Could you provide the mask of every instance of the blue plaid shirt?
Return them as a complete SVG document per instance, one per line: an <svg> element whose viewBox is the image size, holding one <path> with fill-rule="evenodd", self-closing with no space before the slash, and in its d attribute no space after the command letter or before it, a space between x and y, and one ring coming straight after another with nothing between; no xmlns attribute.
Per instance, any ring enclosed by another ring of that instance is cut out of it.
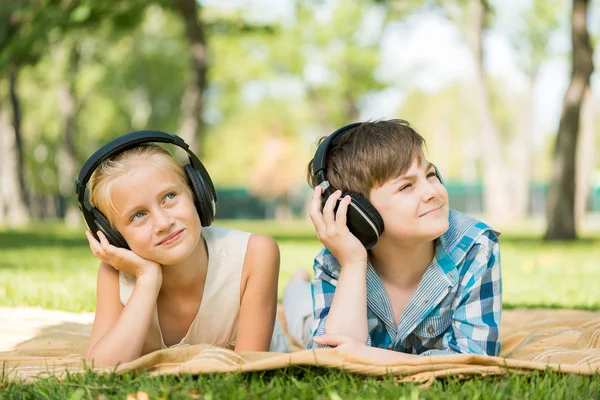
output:
<svg viewBox="0 0 600 400"><path fill-rule="evenodd" d="M435 256L401 315L398 327L395 323L391 305L383 284L369 262L366 270L368 333L367 345L407 353L425 355L460 354L478 354L496 356L500 352L499 327L502 308L499 233L485 224L453 210L449 212L449 230L436 240ZM313 336L325 335L325 326L340 272L340 265L332 254L325 247L315 258L312 291L314 318L311 332ZM323 347L310 340L308 349Z"/></svg>

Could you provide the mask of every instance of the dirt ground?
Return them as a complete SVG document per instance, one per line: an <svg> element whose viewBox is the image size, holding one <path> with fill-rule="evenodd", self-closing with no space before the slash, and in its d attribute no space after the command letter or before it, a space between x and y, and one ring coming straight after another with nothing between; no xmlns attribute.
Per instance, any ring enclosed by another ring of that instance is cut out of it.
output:
<svg viewBox="0 0 600 400"><path fill-rule="evenodd" d="M10 351L14 349L14 346L35 337L41 330L50 326L58 325L68 323L93 324L94 313L71 313L62 311L39 308L20 307L16 308L10 308L0 307L0 351Z"/></svg>

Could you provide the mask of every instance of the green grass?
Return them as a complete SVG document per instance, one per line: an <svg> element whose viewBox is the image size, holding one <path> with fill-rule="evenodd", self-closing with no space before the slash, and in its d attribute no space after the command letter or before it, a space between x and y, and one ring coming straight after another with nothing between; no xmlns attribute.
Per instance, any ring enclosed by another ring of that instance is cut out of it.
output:
<svg viewBox="0 0 600 400"><path fill-rule="evenodd" d="M54 378L39 380L31 384L9 382L0 380L0 397L10 399L94 399L115 398L124 399L130 394L136 395L138 391L144 392L152 399L164 398L173 399L191 398L214 399L250 399L254 398L269 399L383 399L391 398L396 399L519 399L532 398L555 399L579 399L598 398L600 394L600 376L565 375L551 371L535 372L529 376L515 374L499 377L477 377L464 381L453 378L435 381L428 389L416 384L398 383L391 375L378 378L355 375L344 371L294 366L279 370L256 373L241 373L202 375L195 377L187 375L150 377L145 374L134 377L127 375L101 375L90 373L69 376L61 382Z"/></svg>
<svg viewBox="0 0 600 400"><path fill-rule="evenodd" d="M68 230L59 225L41 225L30 229L0 231L0 306L35 306L77 312L94 310L96 272L99 261L92 256L82 230ZM600 237L587 236L573 243L565 242L546 243L534 234L506 234L501 237L501 252L503 280L503 297L505 307L542 307L596 309L600 308L600 291L598 287L598 261L600 257ZM280 294L292 272L301 267L311 271L314 256L321 247L308 223L297 222L284 224L259 221L222 221L221 225L236 227L240 229L268 234L278 241L281 251Z"/></svg>
<svg viewBox="0 0 600 400"><path fill-rule="evenodd" d="M11 398L27 399L54 398L77 399L126 398L128 394L143 390L153 398L230 398L320 398L324 399L369 398L424 399L451 398L503 399L508 398L600 398L600 377L566 375L549 371L526 376L515 374L502 377L478 377L462 381L451 379L437 381L427 389L411 384L400 384L391 377L376 378L354 375L343 371L312 368L290 367L279 371L258 373L167 377L97 375L93 373L70 376L62 383L53 378L41 380L34 383L10 382L0 375L0 399ZM95 306L95 284L98 261L92 256L82 230L69 230L60 225L41 225L32 228L0 231L0 306L38 306L69 311L93 311ZM575 242L543 242L534 232L504 234L501 239L504 308L534 307L600 309L600 298L598 264L600 257L600 236L587 236ZM298 268L311 269L314 256L321 247L308 223L272 223L260 221L220 221L220 225L271 235L279 242L282 256L280 294L291 273Z"/></svg>

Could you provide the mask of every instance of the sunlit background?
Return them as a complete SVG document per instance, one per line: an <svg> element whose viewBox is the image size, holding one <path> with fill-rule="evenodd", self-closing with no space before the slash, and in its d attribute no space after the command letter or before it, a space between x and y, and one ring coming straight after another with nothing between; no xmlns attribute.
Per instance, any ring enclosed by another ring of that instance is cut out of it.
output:
<svg viewBox="0 0 600 400"><path fill-rule="evenodd" d="M486 218L504 227L525 225L544 230L546 197L552 176L553 156L564 96L571 78L571 3L563 0L543 1L305 1L281 0L134 1L110 5L98 1L16 1L2 7L0 38L0 110L2 194L0 201L0 225L21 225L30 220L65 220L70 225L82 223L74 201L72 181L87 157L106 141L136 129L156 129L183 135L202 158L219 190L218 219L305 219L308 189L304 172L320 137L349 122L387 118L406 118L427 140L429 159L437 164L447 182L453 208ZM597 71L583 100L577 157L574 225L588 230L599 227L594 214L600 212L599 128L596 122L600 101ZM600 34L599 3L591 1L587 9L589 34L593 45ZM492 185L486 185L487 170L500 168L502 177ZM496 136L499 146L484 138L486 129ZM499 201L486 200L486 193Z"/></svg>

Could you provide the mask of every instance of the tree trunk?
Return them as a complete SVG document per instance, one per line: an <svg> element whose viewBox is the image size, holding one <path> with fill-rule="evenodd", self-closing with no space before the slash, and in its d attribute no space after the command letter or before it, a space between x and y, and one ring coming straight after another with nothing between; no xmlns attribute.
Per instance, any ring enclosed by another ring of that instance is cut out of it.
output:
<svg viewBox="0 0 600 400"><path fill-rule="evenodd" d="M575 211L575 223L576 229L581 229L587 206L590 190L591 178L595 163L596 157L596 144L595 103L593 94L590 87L588 86L585 93L581 112L581 140L579 143L577 151L576 172Z"/></svg>
<svg viewBox="0 0 600 400"><path fill-rule="evenodd" d="M74 203L73 183L75 179L77 165L76 134L76 115L78 107L78 100L75 91L75 82L78 72L79 55L75 44L59 47L55 47L52 52L53 57L56 64L60 65L62 56L67 56L65 72L62 79L58 86L58 110L61 117L63 130L64 134L58 152L59 156L57 165L60 194L66 206L64 218L67 226L79 226L81 223L81 218L79 214L78 208Z"/></svg>
<svg viewBox="0 0 600 400"><path fill-rule="evenodd" d="M0 203L2 206L2 223L11 226L19 226L24 225L29 222L29 215L27 207L23 201L23 197L21 194L21 187L19 181L19 160L14 127L4 108L0 108L0 187L2 199Z"/></svg>
<svg viewBox="0 0 600 400"><path fill-rule="evenodd" d="M586 89L589 85L591 74L593 70L592 49L587 28L587 12L589 0L573 0L572 25L572 44L573 48L571 81L564 97L562 111L555 148L552 180L547 200L547 215L548 225L545 240L560 239L577 239L574 214L575 206L576 154L581 106Z"/></svg>
<svg viewBox="0 0 600 400"><path fill-rule="evenodd" d="M506 162L503 157L501 135L493 119L490 102L490 96L486 82L486 75L483 62L483 46L482 42L487 8L487 3L482 0L470 0L468 7L469 19L468 42L475 59L476 65L475 100L482 128L480 140L481 146L481 158L483 170L484 192L484 209L490 222L506 224L512 222L513 218L510 194L508 187Z"/></svg>
<svg viewBox="0 0 600 400"><path fill-rule="evenodd" d="M17 165L17 176L19 187L19 196L27 210L29 207L29 191L25 181L25 166L23 144L21 126L22 117L20 100L18 94L17 84L18 80L19 68L16 64L10 67L9 78L9 86L10 100L12 107L12 125L13 125L15 153Z"/></svg>
<svg viewBox="0 0 600 400"><path fill-rule="evenodd" d="M529 213L530 191L531 168L534 126L533 118L535 107L534 93L536 84L536 74L529 77L529 81L524 118L522 131L516 141L515 152L517 157L513 180L514 184L514 214L515 220L521 221L527 218Z"/></svg>
<svg viewBox="0 0 600 400"><path fill-rule="evenodd" d="M201 6L194 0L173 0L173 7L180 15L183 20L188 43L188 52L191 71L188 84L181 102L179 135L184 139L197 154L203 154L200 146L202 142L203 120L203 96L207 83L206 79L208 66L207 57L207 43L200 16Z"/></svg>

